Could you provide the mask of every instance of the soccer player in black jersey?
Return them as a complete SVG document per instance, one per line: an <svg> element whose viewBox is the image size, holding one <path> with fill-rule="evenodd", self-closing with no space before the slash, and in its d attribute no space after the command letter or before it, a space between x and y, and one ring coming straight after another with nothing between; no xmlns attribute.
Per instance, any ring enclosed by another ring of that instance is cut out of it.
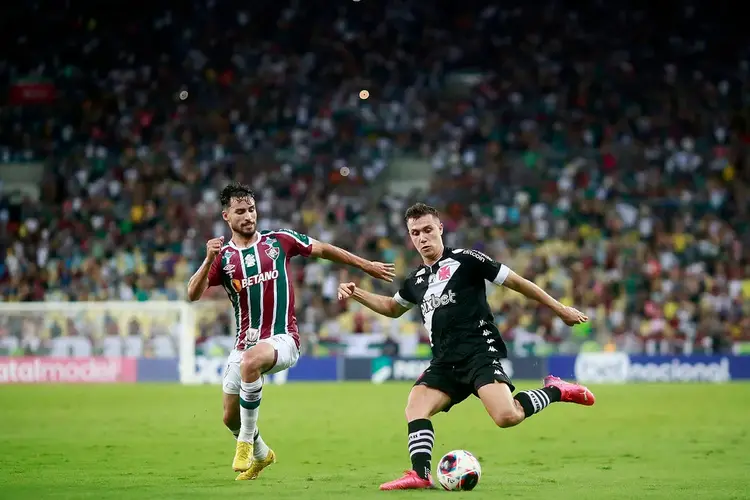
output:
<svg viewBox="0 0 750 500"><path fill-rule="evenodd" d="M409 450L413 468L402 477L381 485L380 490L432 488L434 484L431 477L431 458L434 434L430 417L463 401L472 394L477 395L497 425L504 428L515 426L554 402L571 402L589 406L594 404L594 395L585 387L550 376L544 378L544 387L511 395L515 388L500 364L501 359L507 357L507 350L494 321L486 296L486 281L514 290L549 307L569 326L585 322L589 319L575 308L565 306L534 284L482 253L474 250L444 247L442 239L443 227L436 209L418 202L406 211L405 218L412 241L424 262L405 279L399 291L392 297L373 294L359 288L353 283L341 283L338 292L339 299L352 298L374 311L388 317L399 317L414 306L419 305L424 326L430 336L433 358L429 366L418 379L410 392L405 412L408 423Z"/></svg>

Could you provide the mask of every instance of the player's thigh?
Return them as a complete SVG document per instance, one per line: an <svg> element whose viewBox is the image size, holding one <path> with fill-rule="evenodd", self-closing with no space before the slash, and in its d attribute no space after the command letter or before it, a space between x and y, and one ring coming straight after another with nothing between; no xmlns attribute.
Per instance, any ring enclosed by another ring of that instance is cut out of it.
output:
<svg viewBox="0 0 750 500"><path fill-rule="evenodd" d="M265 342L265 338L253 346L247 348L242 354L241 367L242 373L246 373L248 370L252 372L259 371L261 374L265 372L276 364L277 352L272 344Z"/></svg>
<svg viewBox="0 0 750 500"><path fill-rule="evenodd" d="M509 386L505 382L496 381L478 388L478 395L484 406L488 414L497 425L501 427L511 427L518 424L523 420L525 415L523 410L513 397Z"/></svg>
<svg viewBox="0 0 750 500"><path fill-rule="evenodd" d="M424 385L414 385L409 394L405 411L407 421L425 418L429 418L450 406L452 401L450 396L444 392L438 389Z"/></svg>
<svg viewBox="0 0 750 500"><path fill-rule="evenodd" d="M487 412L496 424L501 427L510 427L522 421L524 417L523 411L513 398L512 393L515 388L499 361L480 355L473 359L471 363L470 374L476 393L484 405Z"/></svg>
<svg viewBox="0 0 750 500"><path fill-rule="evenodd" d="M469 397L471 391L457 381L450 367L432 363L417 380L411 390L407 402L406 417L409 421L419 418L428 418L441 411L448 411L451 406Z"/></svg>
<svg viewBox="0 0 750 500"><path fill-rule="evenodd" d="M274 374L292 367L296 364L299 359L300 353L296 343L292 336L285 334L280 335L275 335L267 339L261 340L258 345L264 343L271 346L274 350L273 361L263 369L263 374Z"/></svg>
<svg viewBox="0 0 750 500"><path fill-rule="evenodd" d="M235 350L232 350L228 358L222 382L222 388L225 402L228 396L235 396L238 398L240 392L241 382L241 374L240 365L242 358L243 352Z"/></svg>

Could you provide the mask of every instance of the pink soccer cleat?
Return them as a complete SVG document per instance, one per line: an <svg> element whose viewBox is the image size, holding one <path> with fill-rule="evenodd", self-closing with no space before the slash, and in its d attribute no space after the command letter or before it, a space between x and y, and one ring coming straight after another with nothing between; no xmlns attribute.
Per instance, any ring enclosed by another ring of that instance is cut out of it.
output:
<svg viewBox="0 0 750 500"><path fill-rule="evenodd" d="M424 479L419 476L415 470L409 470L404 472L404 476L398 479L385 483L380 486L380 490L397 490L420 489L428 489L435 488L434 484L431 479Z"/></svg>
<svg viewBox="0 0 750 500"><path fill-rule="evenodd" d="M543 379L543 383L545 387L555 387L559 389L561 393L561 402L570 402L587 406L595 405L595 396L589 389L584 386L577 384L564 381L558 377L550 375Z"/></svg>

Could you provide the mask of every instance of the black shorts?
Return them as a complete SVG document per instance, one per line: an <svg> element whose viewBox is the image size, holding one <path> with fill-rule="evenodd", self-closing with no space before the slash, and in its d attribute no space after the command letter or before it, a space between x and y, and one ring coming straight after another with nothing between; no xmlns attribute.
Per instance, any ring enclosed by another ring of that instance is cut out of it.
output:
<svg viewBox="0 0 750 500"><path fill-rule="evenodd" d="M483 352L472 356L458 363L454 363L437 360L433 360L430 365L420 376L414 385L423 385L441 391L450 397L451 403L441 411L448 412L452 406L460 403L473 394L478 397L478 390L485 385L498 381L509 385L511 393L515 391L515 387L497 359Z"/></svg>

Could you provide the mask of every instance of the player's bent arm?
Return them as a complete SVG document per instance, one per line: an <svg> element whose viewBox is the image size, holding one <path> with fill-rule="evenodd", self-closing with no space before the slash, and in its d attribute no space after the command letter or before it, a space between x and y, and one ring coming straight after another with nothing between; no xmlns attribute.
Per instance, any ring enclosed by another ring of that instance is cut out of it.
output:
<svg viewBox="0 0 750 500"><path fill-rule="evenodd" d="M557 313L563 310L565 306L557 300L552 297L536 284L520 276L511 270L508 270L508 273L504 280L499 284L524 295L528 298L533 299L545 305Z"/></svg>
<svg viewBox="0 0 750 500"><path fill-rule="evenodd" d="M401 316L410 309L401 304L393 297L380 295L369 292L356 287L354 292L352 298L361 304L377 313L387 317L396 318Z"/></svg>
<svg viewBox="0 0 750 500"><path fill-rule="evenodd" d="M199 269L196 272L190 279L188 283L188 287L187 299L192 302L199 300L209 285L209 274L213 261L207 257L203 262Z"/></svg>
<svg viewBox="0 0 750 500"><path fill-rule="evenodd" d="M322 258L330 261L355 267L366 272L370 265L370 262L339 247L310 238L312 246L310 257Z"/></svg>

